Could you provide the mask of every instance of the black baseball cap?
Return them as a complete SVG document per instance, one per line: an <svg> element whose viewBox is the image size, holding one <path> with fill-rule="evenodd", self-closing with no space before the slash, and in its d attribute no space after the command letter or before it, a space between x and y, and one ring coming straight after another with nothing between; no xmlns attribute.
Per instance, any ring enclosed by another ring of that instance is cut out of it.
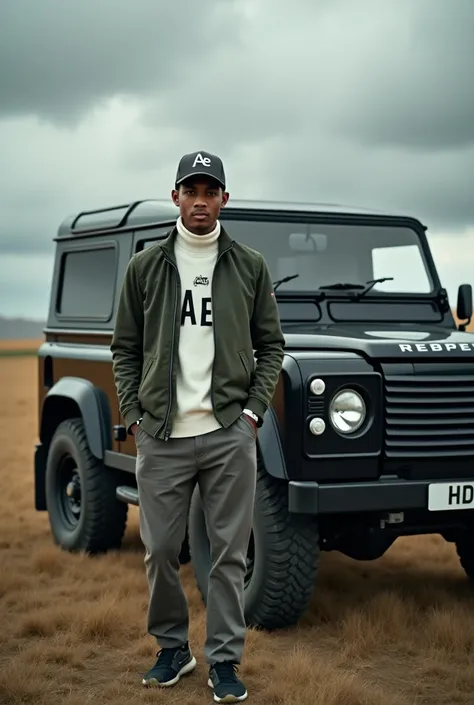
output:
<svg viewBox="0 0 474 705"><path fill-rule="evenodd" d="M180 161L178 166L175 183L177 188L183 181L198 175L206 175L216 180L221 185L224 191L226 187L224 167L221 159L217 156L204 151L198 151L183 156Z"/></svg>

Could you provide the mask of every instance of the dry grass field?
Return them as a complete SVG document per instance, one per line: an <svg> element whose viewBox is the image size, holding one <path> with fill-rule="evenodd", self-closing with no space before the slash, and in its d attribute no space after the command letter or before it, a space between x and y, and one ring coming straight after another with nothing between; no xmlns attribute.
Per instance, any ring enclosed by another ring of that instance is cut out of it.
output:
<svg viewBox="0 0 474 705"><path fill-rule="evenodd" d="M53 546L46 515L33 509L33 447L36 437L36 362L33 356L0 358L0 387L2 395L2 422L0 428L0 624L0 703L47 705L112 705L160 704L201 705L212 702L202 655L205 614L188 565L181 571L191 609L191 641L199 661L198 669L174 688L163 692L141 690L140 677L154 660L155 646L145 631L147 589L136 511L132 509L123 551L96 558L66 554ZM399 540L383 559L370 563L355 563L338 554L324 555L314 600L298 628L270 634L250 631L241 672L249 688L249 701L261 705L465 705L474 703L474 595L451 547L437 536Z"/></svg>
<svg viewBox="0 0 474 705"><path fill-rule="evenodd" d="M43 341L40 339L34 339L32 340L28 339L16 340L0 339L0 356L21 355L33 352L35 353Z"/></svg>
<svg viewBox="0 0 474 705"><path fill-rule="evenodd" d="M8 352L14 351L31 350L36 350L42 342L42 339L26 339L16 340L2 339L0 342L0 350Z"/></svg>

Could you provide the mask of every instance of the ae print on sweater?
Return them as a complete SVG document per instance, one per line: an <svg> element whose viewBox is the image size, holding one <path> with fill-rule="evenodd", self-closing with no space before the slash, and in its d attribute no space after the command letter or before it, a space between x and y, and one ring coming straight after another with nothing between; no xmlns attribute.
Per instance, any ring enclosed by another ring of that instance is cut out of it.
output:
<svg viewBox="0 0 474 705"><path fill-rule="evenodd" d="M181 326L188 324L195 326L212 326L212 301L210 296L206 297L202 296L196 297L196 302L193 296L193 292L190 288L184 292L184 296L181 314Z"/></svg>

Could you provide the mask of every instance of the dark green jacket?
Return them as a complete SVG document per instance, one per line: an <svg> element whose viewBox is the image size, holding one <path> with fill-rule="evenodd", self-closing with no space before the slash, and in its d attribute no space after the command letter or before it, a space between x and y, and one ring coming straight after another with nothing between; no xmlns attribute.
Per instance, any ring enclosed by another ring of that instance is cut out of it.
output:
<svg viewBox="0 0 474 705"><path fill-rule="evenodd" d="M140 416L145 431L160 439L167 439L171 432L176 405L175 385L180 328L181 288L174 252L174 241L177 231L175 226L166 239L131 257L123 282L112 342L113 370L121 414L128 429ZM278 379L283 359L284 340L270 274L263 256L258 252L230 238L222 226L218 244L218 255L212 282L212 302L215 351L211 392L214 411L217 420L224 427L230 426L247 406L262 419L271 401Z"/></svg>

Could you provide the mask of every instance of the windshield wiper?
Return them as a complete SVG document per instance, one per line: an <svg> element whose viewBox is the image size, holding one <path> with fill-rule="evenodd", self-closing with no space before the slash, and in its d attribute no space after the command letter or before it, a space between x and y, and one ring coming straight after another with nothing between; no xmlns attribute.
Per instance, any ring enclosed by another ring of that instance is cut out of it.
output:
<svg viewBox="0 0 474 705"><path fill-rule="evenodd" d="M299 274L297 274L293 275L287 276L274 282L273 281L273 285L274 291L282 284L292 280L300 276Z"/></svg>
<svg viewBox="0 0 474 705"><path fill-rule="evenodd" d="M393 280L393 277L384 277L374 280L370 280L365 283L366 285L341 282L333 284L320 286L319 289L324 290L363 290L359 293L355 293L353 296L358 300L364 296L368 292L378 283L381 283L389 280Z"/></svg>
<svg viewBox="0 0 474 705"><path fill-rule="evenodd" d="M376 279L366 281L365 285L347 282L341 282L325 285L318 287L319 290L362 290L354 295L358 300L367 294L377 283L381 283L395 279L392 277L383 277ZM275 290L282 284L301 276L298 274L287 276L272 283Z"/></svg>
<svg viewBox="0 0 474 705"><path fill-rule="evenodd" d="M335 290L358 289L364 289L364 286L360 284L357 284L340 282L338 283L320 286L319 289L323 290L327 289L328 290Z"/></svg>
<svg viewBox="0 0 474 705"><path fill-rule="evenodd" d="M361 294L357 294L356 297L358 300L361 298L369 291L378 283L382 283L386 281L392 280L395 278L391 277L383 277L374 280L370 280L365 284L369 285L359 293Z"/></svg>

